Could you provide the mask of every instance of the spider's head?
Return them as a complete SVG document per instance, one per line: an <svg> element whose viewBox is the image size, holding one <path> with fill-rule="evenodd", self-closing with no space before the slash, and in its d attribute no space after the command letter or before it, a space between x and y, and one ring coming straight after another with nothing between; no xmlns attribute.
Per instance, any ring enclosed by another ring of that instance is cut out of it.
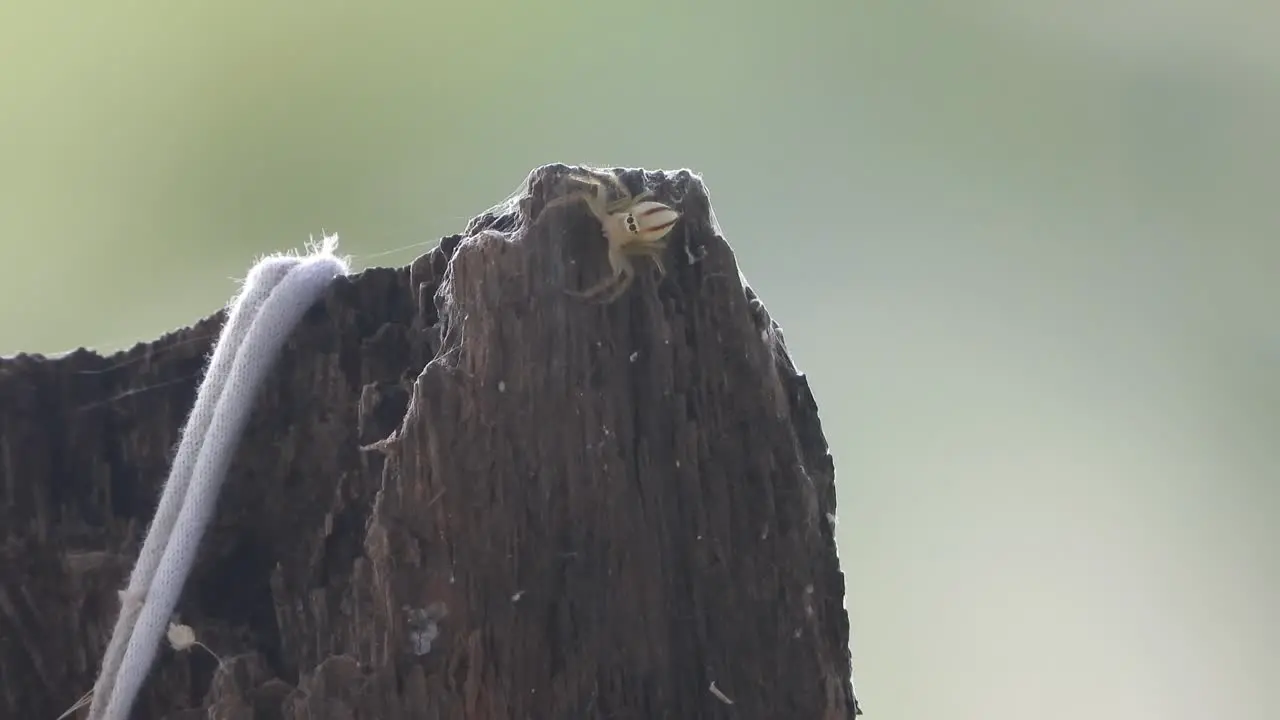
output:
<svg viewBox="0 0 1280 720"><path fill-rule="evenodd" d="M642 201L618 214L621 228L626 236L647 243L657 242L668 234L680 217L680 213L670 206L654 201Z"/></svg>

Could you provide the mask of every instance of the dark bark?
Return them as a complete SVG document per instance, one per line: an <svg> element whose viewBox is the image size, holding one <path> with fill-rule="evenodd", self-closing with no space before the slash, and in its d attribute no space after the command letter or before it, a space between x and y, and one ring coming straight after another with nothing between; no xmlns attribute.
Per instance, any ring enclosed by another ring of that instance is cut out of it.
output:
<svg viewBox="0 0 1280 720"><path fill-rule="evenodd" d="M337 281L292 335L255 409L177 613L225 661L221 669L208 653L161 650L134 714L142 718L244 718L848 718L854 715L843 579L834 545L834 469L806 380L791 363L780 332L739 274L732 252L711 221L706 190L689 173L623 175L634 192L645 181L686 214L672 234L662 280L641 264L639 280L613 305L595 305L564 294L607 273L600 227L581 206L557 209L528 226L567 167L536 169L522 192L403 269L373 269ZM0 363L0 718L54 718L92 686L118 605L223 314L109 358L84 350L51 359L23 354Z"/></svg>

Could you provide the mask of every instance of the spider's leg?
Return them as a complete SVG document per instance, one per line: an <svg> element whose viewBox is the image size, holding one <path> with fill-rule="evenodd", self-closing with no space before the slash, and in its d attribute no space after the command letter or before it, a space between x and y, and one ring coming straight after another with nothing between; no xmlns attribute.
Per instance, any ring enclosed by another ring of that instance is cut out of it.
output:
<svg viewBox="0 0 1280 720"><path fill-rule="evenodd" d="M649 255L657 269L660 277L665 276L666 272L662 258L662 248L654 248L654 251L649 254Z"/></svg>
<svg viewBox="0 0 1280 720"><path fill-rule="evenodd" d="M588 201L595 196L588 191L574 191L554 198L546 202L543 207L543 212L554 207L560 206L579 201Z"/></svg>
<svg viewBox="0 0 1280 720"><path fill-rule="evenodd" d="M609 252L609 260L612 273L585 290L578 290L566 289L567 293L580 297L588 298L598 294L612 284L619 281L619 278L632 273L632 265L630 260L624 253L622 247L615 247L611 245Z"/></svg>
<svg viewBox="0 0 1280 720"><path fill-rule="evenodd" d="M535 216L531 219L530 226L535 227L539 225L547 215L547 211L579 201L586 202L590 208L592 203L597 202L595 197L591 192L579 190L567 193L551 199L545 202L543 206Z"/></svg>
<svg viewBox="0 0 1280 720"><path fill-rule="evenodd" d="M580 182L593 184L601 187L600 194L601 206L606 213L616 213L629 207L639 201L652 195L652 190L646 190L638 196L633 196L620 177L611 171L592 168L584 168L566 177ZM609 189L614 190L618 197L611 201L607 199Z"/></svg>
<svg viewBox="0 0 1280 720"><path fill-rule="evenodd" d="M600 301L603 304L611 303L623 294L630 285L634 279L634 270L629 263L622 274L618 278L613 290L604 299Z"/></svg>
<svg viewBox="0 0 1280 720"><path fill-rule="evenodd" d="M617 199L610 202L605 206L606 212L613 213L623 212L631 208L640 202L653 196L654 193L652 189L646 189L641 193L635 196L631 196L624 186L623 189L623 195Z"/></svg>
<svg viewBox="0 0 1280 720"><path fill-rule="evenodd" d="M612 285L618 282L619 276L610 275L604 278L594 285L584 290L565 289L565 292L570 295L581 298L588 299L595 297Z"/></svg>
<svg viewBox="0 0 1280 720"><path fill-rule="evenodd" d="M661 275L665 275L666 271L662 258L668 242L664 239L659 239L637 241L630 246L629 251L630 255L647 257L653 261Z"/></svg>
<svg viewBox="0 0 1280 720"><path fill-rule="evenodd" d="M630 196L630 192L617 175L610 171L591 168L585 168L580 172L575 172L568 176L583 182L589 182L599 185L604 185L606 184L623 196Z"/></svg>
<svg viewBox="0 0 1280 720"><path fill-rule="evenodd" d="M602 182L594 175L584 174L570 175L566 179L593 186L595 191L593 195L580 190L581 196L594 216L604 225L613 211L613 206L617 205L621 200L609 200L609 183ZM629 194L624 186L620 184L616 177L607 173L601 173L600 177L607 178L612 181L613 186L618 188L629 199Z"/></svg>

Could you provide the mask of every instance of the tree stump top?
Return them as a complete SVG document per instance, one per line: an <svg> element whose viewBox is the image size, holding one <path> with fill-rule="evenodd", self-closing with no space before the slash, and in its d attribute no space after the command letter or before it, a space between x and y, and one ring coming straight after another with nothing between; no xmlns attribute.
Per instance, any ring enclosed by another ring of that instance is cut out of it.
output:
<svg viewBox="0 0 1280 720"><path fill-rule="evenodd" d="M177 614L221 659L162 650L134 714L150 718L342 718L849 718L855 715L842 576L834 542L834 468L806 380L790 360L780 329L745 282L712 215L706 189L692 172L620 174L634 194L644 185L683 213L667 248L663 278L641 263L637 281L614 304L592 304L566 294L609 272L599 225L581 205L558 208L532 223L571 168L554 164L536 169L513 198L481 215L404 269L375 268L338 280L296 329L260 397ZM220 312L178 332L106 358L82 349L53 359L29 354L0 360L0 717L54 718L92 685L128 577L222 317Z"/></svg>

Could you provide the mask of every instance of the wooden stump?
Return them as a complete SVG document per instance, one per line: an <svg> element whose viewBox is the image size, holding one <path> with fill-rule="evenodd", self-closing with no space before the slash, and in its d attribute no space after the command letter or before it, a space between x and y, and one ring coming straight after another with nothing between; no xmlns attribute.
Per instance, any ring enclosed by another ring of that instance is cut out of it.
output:
<svg viewBox="0 0 1280 720"><path fill-rule="evenodd" d="M536 169L518 194L403 269L372 269L337 281L292 335L257 404L177 615L220 657L162 648L134 714L139 718L646 718L852 718L858 711L852 688L844 589L834 538L834 469L805 377L793 367L779 330L740 275L696 175L628 172L621 176L634 193L646 185L685 214L672 233L663 279L642 263L638 281L614 304L593 304L565 294L608 272L600 226L580 205L558 208L530 224L570 168L557 164ZM0 717L51 720L92 686L128 578L223 313L109 358L84 350L54 358L26 355L0 360Z"/></svg>

